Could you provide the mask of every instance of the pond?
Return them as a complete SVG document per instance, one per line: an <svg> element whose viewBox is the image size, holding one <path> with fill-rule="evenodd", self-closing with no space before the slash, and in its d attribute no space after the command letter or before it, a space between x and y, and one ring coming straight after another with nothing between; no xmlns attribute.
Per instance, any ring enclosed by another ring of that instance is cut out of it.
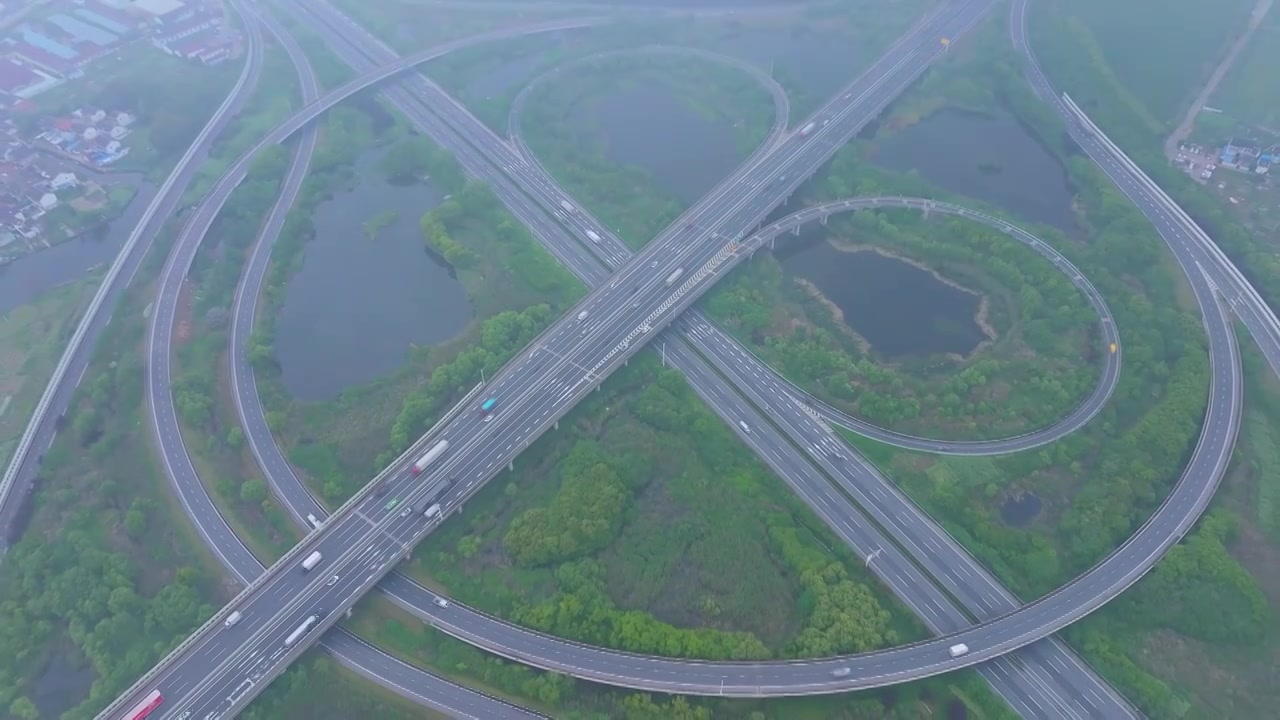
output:
<svg viewBox="0 0 1280 720"><path fill-rule="evenodd" d="M981 113L952 109L943 109L900 131L876 137L872 158L883 169L900 172L916 172L925 180L946 190L986 202L1024 220L1049 225L1071 234L1079 231L1072 208L1074 194L1063 167L1012 114L1002 110Z"/></svg>
<svg viewBox="0 0 1280 720"><path fill-rule="evenodd" d="M90 269L109 265L115 259L147 205L154 196L155 188L148 184L142 184L125 210L118 218L78 237L21 257L0 268L0 314L32 301L49 290L84 277Z"/></svg>
<svg viewBox="0 0 1280 720"><path fill-rule="evenodd" d="M56 718L75 707L87 697L95 679L95 672L77 648L65 642L58 644L32 685L31 699L42 718Z"/></svg>
<svg viewBox="0 0 1280 720"><path fill-rule="evenodd" d="M356 165L357 181L320 204L312 216L317 235L306 245L302 266L288 282L277 321L275 347L284 386L297 400L320 401L399 369L411 347L437 344L456 336L470 321L471 308L463 286L454 278L451 268L427 251L419 226L421 215L439 205L444 197L426 183L399 187L386 181L378 168L381 150L366 153Z"/></svg>
<svg viewBox="0 0 1280 720"><path fill-rule="evenodd" d="M734 139L732 128L703 115L690 106L659 80L639 79L637 81L597 99L583 110L589 122L604 137L606 158L615 163L637 167L649 173L661 187L685 203L696 202L726 177L744 158Z"/></svg>
<svg viewBox="0 0 1280 720"><path fill-rule="evenodd" d="M1019 528L1029 525L1039 514L1042 508L1042 500L1036 495L1030 492L1023 491L1010 495L1003 504L1000 511L1002 520L1007 526Z"/></svg>
<svg viewBox="0 0 1280 720"><path fill-rule="evenodd" d="M776 255L786 271L807 283L838 311L844 323L867 342L875 353L887 359L947 353L967 355L989 338L975 320L981 304L981 296L939 279L934 273L905 261L869 250L853 251L838 249L829 242L824 229L810 229L796 239L780 241Z"/></svg>

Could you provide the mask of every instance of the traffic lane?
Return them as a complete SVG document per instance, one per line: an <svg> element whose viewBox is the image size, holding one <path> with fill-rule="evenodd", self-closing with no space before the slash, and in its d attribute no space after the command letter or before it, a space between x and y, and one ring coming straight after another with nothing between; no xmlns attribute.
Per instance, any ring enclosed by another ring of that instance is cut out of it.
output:
<svg viewBox="0 0 1280 720"><path fill-rule="evenodd" d="M855 454L841 455L839 463L827 453L814 452L811 459L852 496L858 507L876 522L935 578L982 621L1017 607L1019 603L939 526L902 495L884 476ZM774 422L785 422L814 446L825 440L826 432L775 384L773 374L757 373L715 356L715 362L722 373L727 373L735 386L758 406L772 408Z"/></svg>
<svg viewBox="0 0 1280 720"><path fill-rule="evenodd" d="M480 720L529 720L543 716L469 688L462 687L436 676L414 669L346 632L340 631L327 633L322 642L323 646L338 658L343 665L415 703L436 709L452 716Z"/></svg>
<svg viewBox="0 0 1280 720"><path fill-rule="evenodd" d="M233 648L214 664L206 664L206 681L184 701L201 712L212 711L232 697L252 672L264 673L272 668L288 650L283 641L312 614L328 615L329 604L354 596L358 597L360 578L342 579L340 575L332 585L327 577L324 582L305 585L273 615L265 613L252 638ZM376 558L382 554L384 547L371 546L359 552L361 558ZM319 634L314 627L305 637L312 638Z"/></svg>
<svg viewBox="0 0 1280 720"><path fill-rule="evenodd" d="M1015 706L1035 707L1066 707L1071 701L1065 699L1066 684L1047 670L1048 664L1038 668L1034 662L1019 671L1006 664L1017 659L996 660L984 673L997 689ZM859 511L846 506L846 512L851 516L860 515ZM960 619L957 629L970 624L964 619ZM1036 716L1045 716L1042 711ZM1041 697L1042 703L1037 700L1037 696Z"/></svg>

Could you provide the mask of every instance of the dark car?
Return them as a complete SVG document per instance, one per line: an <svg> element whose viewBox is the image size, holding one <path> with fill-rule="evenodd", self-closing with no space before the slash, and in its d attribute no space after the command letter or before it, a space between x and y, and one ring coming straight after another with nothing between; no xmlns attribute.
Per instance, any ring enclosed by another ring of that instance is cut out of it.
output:
<svg viewBox="0 0 1280 720"><path fill-rule="evenodd" d="M375 490L375 497L381 497L388 493L390 489L389 485L383 484L378 486Z"/></svg>

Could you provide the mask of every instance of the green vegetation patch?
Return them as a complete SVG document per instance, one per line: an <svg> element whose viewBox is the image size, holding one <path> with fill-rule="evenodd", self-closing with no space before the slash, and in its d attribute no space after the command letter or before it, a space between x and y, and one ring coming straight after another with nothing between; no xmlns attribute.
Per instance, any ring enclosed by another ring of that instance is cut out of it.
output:
<svg viewBox="0 0 1280 720"><path fill-rule="evenodd" d="M348 108L349 122L325 130L353 136L343 143L326 139L325 148L345 148L343 155L318 153L312 174L330 162L336 177L318 176L304 188L301 208L291 213L273 255L265 295L270 311L260 313L251 351L269 421L291 460L303 469L320 496L335 505L346 499L419 437L444 412L486 375L492 373L582 295L581 282L556 263L514 218L509 215L486 185L468 181L453 158L424 138L390 135L379 165L385 176L394 182L418 182L425 178L452 197L421 219L425 244L453 266L472 306L475 319L459 337L444 344L411 350L406 365L394 374L346 392L330 402L305 403L292 400L280 384L272 349L275 313L290 275L300 265L302 249L313 231L307 209L324 198L334 185L358 181L350 169L361 149L370 145L355 140L372 132L367 116Z"/></svg>
<svg viewBox="0 0 1280 720"><path fill-rule="evenodd" d="M562 421L563 430L546 435L520 457L514 476L501 476L467 505L467 511L425 541L416 572L428 574L462 600L554 634L633 651L689 657L736 658L825 655L866 650L893 644L918 632L876 586L868 585L865 572L791 491L742 448L733 434L705 407L677 372L659 369L657 358L647 355L634 361Z"/></svg>
<svg viewBox="0 0 1280 720"><path fill-rule="evenodd" d="M1040 38L1053 34L1086 50L1081 62L1087 62L1133 97L1154 127L1172 128L1230 45L1245 28L1247 17L1257 0L1222 0L1210 3L1197 0L1166 0L1158 9L1141 2L1116 3L1105 0L1050 0L1031 4L1030 17L1037 30L1032 36L1032 46L1041 53Z"/></svg>
<svg viewBox="0 0 1280 720"><path fill-rule="evenodd" d="M595 124L594 108L618 91L644 87L662 87L702 116L728 128L744 158L762 141L773 122L773 105L769 95L749 76L738 70L695 58L656 53L603 57L567 70L535 89L528 101L521 124L530 147L557 180L568 191L635 248L640 248L678 216L685 205L659 185L649 172L636 167L619 165L607 158L608 141L602 128Z"/></svg>
<svg viewBox="0 0 1280 720"><path fill-rule="evenodd" d="M25 429L34 408L60 355L95 287L100 278L96 272L92 278L73 282L49 291L30 303L12 309L0 319L0 435L0 467L6 467L11 453Z"/></svg>
<svg viewBox="0 0 1280 720"><path fill-rule="evenodd" d="M1064 274L1024 245L982 225L953 218L921 220L919 214L891 212L860 212L831 219L826 242L843 251L874 249L935 270L953 282L982 292L976 323L993 336L965 358L942 354L903 358L886 365L814 285L786 272L772 257L753 260L710 294L705 307L724 327L784 375L847 411L879 425L934 437L1005 437L1052 423L1077 405L1097 383L1097 365L1108 348L1099 348L1097 315ZM856 187L867 194L881 191L875 176L860 162L856 148L839 154L813 202L847 196L845 188Z"/></svg>
<svg viewBox="0 0 1280 720"><path fill-rule="evenodd" d="M6 649L0 662L0 705L16 718L59 717L90 718L214 610L207 600L222 593L202 566L204 558L192 551L192 539L178 506L165 495L168 487L153 462L144 421L142 347L146 330L142 309L150 298L147 287L135 283L106 330L52 447L44 454L26 532L0 562L0 640ZM42 690L45 681L62 683L64 678L45 679L44 674L65 675L71 669L88 669L83 685L63 686L54 694Z"/></svg>
<svg viewBox="0 0 1280 720"><path fill-rule="evenodd" d="M130 149L130 154L112 166L112 171L138 171L146 173L153 181L163 178L224 99L242 70L243 60L208 66L164 54L147 42L134 43L95 63L86 72L87 79L70 82L40 95L35 101L40 112L20 113L16 119L19 123L36 123L42 114L63 114L86 106L131 113L139 119L124 142ZM264 67L263 79L270 76Z"/></svg>
<svg viewBox="0 0 1280 720"><path fill-rule="evenodd" d="M1212 95L1208 104L1224 112L1221 116L1201 113L1200 121L1212 122L1215 127L1230 126L1237 122L1258 128L1267 128L1274 135L1280 135L1280 88L1275 81L1275 68L1280 66L1280 13L1273 7L1256 31L1248 46L1243 50L1222 83Z"/></svg>
<svg viewBox="0 0 1280 720"><path fill-rule="evenodd" d="M1121 385L1103 413L1083 430L1051 446L1022 454L985 460L927 457L880 447L874 455L878 464L1024 598L1036 597L1089 567L1132 533L1163 500L1182 471L1200 429L1208 386L1202 324L1187 308L1185 285L1149 224L1090 162L1064 143L1060 122L1044 113L1031 98L1008 50L988 39L970 59L936 68L932 87L946 89L954 75L982 67L994 90L992 99L1012 109L1067 168L1087 243L1054 243L1095 282L1115 314L1125 354ZM1258 678L1275 665L1275 574L1275 548L1258 541L1256 529L1217 508L1152 573L1121 598L1066 631L1065 635L1083 656L1151 717L1196 717L1209 714L1249 717L1266 713L1275 698ZM1157 153L1163 130L1151 127L1100 72L1086 77L1080 54L1057 54L1064 46L1062 36L1041 43L1035 35L1031 41L1053 73L1050 57L1061 62L1059 72L1085 84L1068 88L1078 98L1085 97L1115 128L1158 167L1168 165ZM1008 526L999 517L1003 504L1032 493L1045 503L1037 519L1024 530ZM1212 225L1223 217L1200 198L1188 211ZM1246 246L1237 230L1225 224L1220 240ZM923 107L938 100L907 97L901 107ZM1259 466L1268 462L1265 445L1250 453ZM1230 678L1255 678L1254 690ZM956 102L964 106L974 96L962 92ZM1266 409L1250 406L1251 419ZM1266 424L1245 433L1266 433Z"/></svg>

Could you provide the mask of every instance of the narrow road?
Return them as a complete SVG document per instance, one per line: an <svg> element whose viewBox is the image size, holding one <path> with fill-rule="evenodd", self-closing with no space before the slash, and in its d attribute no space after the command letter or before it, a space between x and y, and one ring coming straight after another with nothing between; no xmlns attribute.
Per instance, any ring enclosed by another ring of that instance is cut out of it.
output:
<svg viewBox="0 0 1280 720"><path fill-rule="evenodd" d="M1242 50L1246 47L1272 6L1274 0L1257 0L1245 30L1233 44L1226 55L1214 70L1207 81L1186 112L1181 122L1165 142L1164 150L1167 157L1171 160L1176 156L1179 144L1191 133L1195 119L1202 108L1208 103L1209 99L1227 73L1234 64Z"/></svg>

